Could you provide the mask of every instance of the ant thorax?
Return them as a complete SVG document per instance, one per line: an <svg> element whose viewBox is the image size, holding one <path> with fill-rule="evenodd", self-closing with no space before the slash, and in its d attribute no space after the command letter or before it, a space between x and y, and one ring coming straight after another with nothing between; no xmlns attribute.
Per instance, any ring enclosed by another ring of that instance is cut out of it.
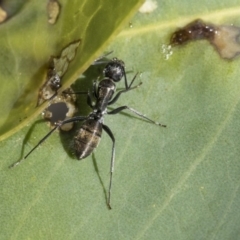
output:
<svg viewBox="0 0 240 240"><path fill-rule="evenodd" d="M105 122L102 120L104 120L103 118L106 113L107 115L107 109L106 109L103 111L99 111L98 109L94 109L93 112L92 112L88 115L88 119L91 119L96 120L101 123Z"/></svg>
<svg viewBox="0 0 240 240"><path fill-rule="evenodd" d="M115 93L116 86L112 79L105 78L99 83L98 88L98 96L97 101L95 107L97 109L102 111L103 112L107 106L109 102L112 98L114 93Z"/></svg>
<svg viewBox="0 0 240 240"><path fill-rule="evenodd" d="M108 91L113 91L114 94L116 87L116 86L114 82L111 78L105 78L99 83L98 88L99 94L101 94L102 89L106 89Z"/></svg>

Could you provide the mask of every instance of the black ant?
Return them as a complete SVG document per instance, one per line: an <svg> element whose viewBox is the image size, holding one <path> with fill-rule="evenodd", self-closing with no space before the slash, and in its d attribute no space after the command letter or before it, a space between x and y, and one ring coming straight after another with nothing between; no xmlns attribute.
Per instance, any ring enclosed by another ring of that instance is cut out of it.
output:
<svg viewBox="0 0 240 240"><path fill-rule="evenodd" d="M111 115L116 114L126 109L130 110L132 112L140 117L145 119L154 124L164 127L167 125L163 125L152 120L140 113L134 109L127 106L122 106L112 110L108 112L107 107L117 101L121 94L129 91L139 87L142 83L132 87L132 85L138 74L136 74L129 85L128 84L125 71L124 62L114 57L105 67L103 73L105 77L99 82L98 87L95 80L93 87L93 91L92 93L95 99L95 104L94 104L89 91L87 97L87 104L91 107L93 111L87 116L78 116L56 123L56 126L46 135L40 140L36 146L32 148L30 152L22 159L11 166L14 167L20 164L24 160L43 142L56 130L60 128L63 125L71 122L84 121L80 128L77 132L74 138L74 148L76 156L80 160L85 158L90 155L93 151L98 145L101 139L102 129L108 134L112 141L112 151L110 169L110 178L107 204L110 210L111 208L110 202L111 198L112 178L114 168L115 152L115 139L113 134L109 127L103 123L105 113ZM121 90L113 97L115 92L116 88L115 82L118 82L124 77L125 83L125 89Z"/></svg>

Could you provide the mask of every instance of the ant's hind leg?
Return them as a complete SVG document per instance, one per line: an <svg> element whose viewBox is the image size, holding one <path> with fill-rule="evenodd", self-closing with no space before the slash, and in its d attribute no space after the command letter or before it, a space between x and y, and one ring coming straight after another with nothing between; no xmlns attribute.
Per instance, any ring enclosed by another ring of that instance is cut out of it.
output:
<svg viewBox="0 0 240 240"><path fill-rule="evenodd" d="M111 207L111 197L112 181L113 173L114 169L115 155L115 139L112 132L111 131L109 127L103 124L103 128L107 134L108 134L112 141L112 153L111 157L110 172L110 176L109 187L107 203L109 209L113 209Z"/></svg>

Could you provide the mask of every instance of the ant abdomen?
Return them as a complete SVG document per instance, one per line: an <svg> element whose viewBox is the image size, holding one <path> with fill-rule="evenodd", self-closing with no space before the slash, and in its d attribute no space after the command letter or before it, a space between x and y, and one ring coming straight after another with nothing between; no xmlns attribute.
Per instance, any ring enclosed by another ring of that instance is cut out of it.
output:
<svg viewBox="0 0 240 240"><path fill-rule="evenodd" d="M102 123L101 123L97 120L93 119L89 119L85 121L77 132L76 136L74 138L74 148L76 156L79 160L80 160L89 156L98 145L101 139L102 129Z"/></svg>

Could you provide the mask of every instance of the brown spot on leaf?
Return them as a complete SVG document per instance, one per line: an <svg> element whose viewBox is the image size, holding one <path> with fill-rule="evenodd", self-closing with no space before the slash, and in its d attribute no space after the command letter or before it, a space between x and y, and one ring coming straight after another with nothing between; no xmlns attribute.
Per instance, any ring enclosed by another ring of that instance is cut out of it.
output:
<svg viewBox="0 0 240 240"><path fill-rule="evenodd" d="M223 25L216 25L209 23L205 23L203 20L199 19L188 24L184 27L176 31L171 35L170 42L171 46L183 45L191 41L200 40L204 39L210 42L215 48L221 57L225 59L232 59L240 54L240 43L239 39L240 33L240 29L239 27Z"/></svg>

